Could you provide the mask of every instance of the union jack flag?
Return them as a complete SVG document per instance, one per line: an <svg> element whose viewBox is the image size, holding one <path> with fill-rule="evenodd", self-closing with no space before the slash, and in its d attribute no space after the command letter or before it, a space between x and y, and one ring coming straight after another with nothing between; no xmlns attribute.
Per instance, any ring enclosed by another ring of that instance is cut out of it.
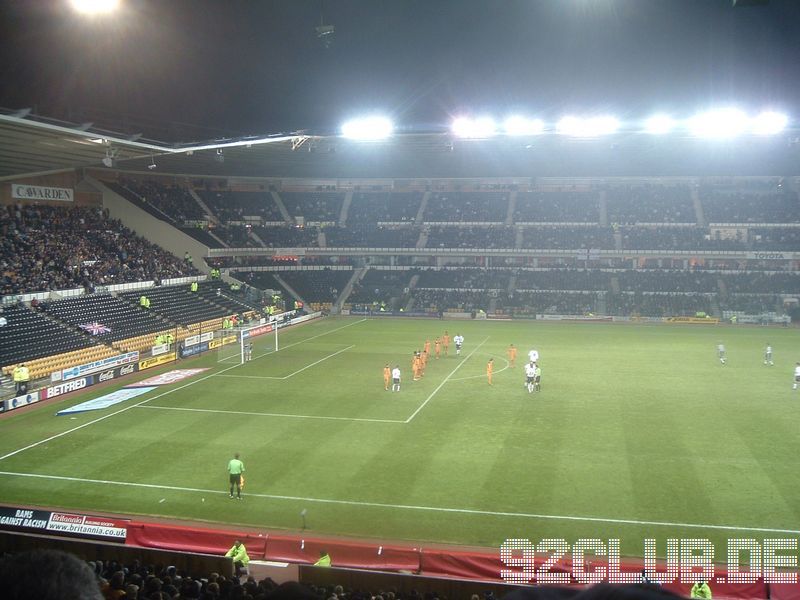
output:
<svg viewBox="0 0 800 600"><path fill-rule="evenodd" d="M82 329L93 335L99 335L111 332L110 328L104 325L97 322L85 324L79 325Z"/></svg>

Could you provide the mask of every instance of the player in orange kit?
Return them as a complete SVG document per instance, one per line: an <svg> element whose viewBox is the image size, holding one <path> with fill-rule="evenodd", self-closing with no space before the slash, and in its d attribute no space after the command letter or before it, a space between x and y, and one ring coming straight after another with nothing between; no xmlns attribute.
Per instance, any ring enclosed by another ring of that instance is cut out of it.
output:
<svg viewBox="0 0 800 600"><path fill-rule="evenodd" d="M517 354L517 348L511 343L507 350L507 354L511 367L515 367L515 361Z"/></svg>
<svg viewBox="0 0 800 600"><path fill-rule="evenodd" d="M493 373L493 358L490 358L487 364L486 371L488 383L489 385L493 385L492 381Z"/></svg>
<svg viewBox="0 0 800 600"><path fill-rule="evenodd" d="M419 351L415 351L413 355L412 361L412 365L413 379L415 381L419 380L421 376L421 360Z"/></svg>
<svg viewBox="0 0 800 600"><path fill-rule="evenodd" d="M383 371L384 385L385 391L389 391L389 386L391 382L391 369L388 363L384 367Z"/></svg>
<svg viewBox="0 0 800 600"><path fill-rule="evenodd" d="M431 347L431 343L430 340L426 340L424 346L423 351L426 353L430 354Z"/></svg>
<svg viewBox="0 0 800 600"><path fill-rule="evenodd" d="M444 348L445 356L447 356L449 351L450 337L447 331L445 331L443 336L442 337L442 341Z"/></svg>
<svg viewBox="0 0 800 600"><path fill-rule="evenodd" d="M438 337L434 340L434 344L435 358L439 359L440 355L441 345L441 341Z"/></svg>

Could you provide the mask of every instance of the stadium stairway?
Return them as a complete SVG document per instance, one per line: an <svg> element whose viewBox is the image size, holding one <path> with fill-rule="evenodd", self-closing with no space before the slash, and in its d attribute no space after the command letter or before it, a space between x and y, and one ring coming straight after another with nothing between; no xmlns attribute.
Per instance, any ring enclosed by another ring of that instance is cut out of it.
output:
<svg viewBox="0 0 800 600"><path fill-rule="evenodd" d="M415 218L415 225L420 226L423 222L424 213L431 195L431 191L426 191L424 194Z"/></svg>
<svg viewBox="0 0 800 600"><path fill-rule="evenodd" d="M697 222L698 226L705 227L706 224L703 207L699 196L699 192L696 188L691 191L691 196L693 203Z"/></svg>
<svg viewBox="0 0 800 600"><path fill-rule="evenodd" d="M354 269L353 274L350 278L338 297L332 306L331 313L338 314L341 310L348 297L351 295L354 285L362 280L368 271L369 267L363 267L358 269Z"/></svg>
<svg viewBox="0 0 800 600"><path fill-rule="evenodd" d="M346 193L342 206L339 217L338 224L339 227L345 227L348 216L349 208L352 202L353 196L353 191L351 190Z"/></svg>
<svg viewBox="0 0 800 600"><path fill-rule="evenodd" d="M297 291L293 288L281 277L276 273L272 273L273 277L293 298L302 302L305 304L309 304L297 293Z"/></svg>
<svg viewBox="0 0 800 600"><path fill-rule="evenodd" d="M208 206L196 192L193 188L189 187L188 186L187 190L189 194L195 201L202 210L208 220L218 225L220 224L218 217L214 214Z"/></svg>
<svg viewBox="0 0 800 600"><path fill-rule="evenodd" d="M277 191L271 191L270 193L274 201L278 208L286 223L291 224L293 223L293 220L289 214L283 201Z"/></svg>
<svg viewBox="0 0 800 600"><path fill-rule="evenodd" d="M510 193L508 207L506 216L505 221L505 225L509 227L513 225L514 211L515 213L518 194L519 193L515 190Z"/></svg>
<svg viewBox="0 0 800 600"><path fill-rule="evenodd" d="M608 215L607 194L607 190L601 190L598 201L599 215L599 225L604 227L608 227Z"/></svg>

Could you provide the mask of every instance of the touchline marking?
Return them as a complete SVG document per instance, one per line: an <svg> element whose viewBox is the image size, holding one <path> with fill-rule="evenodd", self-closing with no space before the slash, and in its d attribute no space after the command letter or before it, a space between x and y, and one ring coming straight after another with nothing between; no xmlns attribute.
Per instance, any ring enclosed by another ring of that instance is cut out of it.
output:
<svg viewBox="0 0 800 600"><path fill-rule="evenodd" d="M800 534L800 530L789 529L689 523L575 516L567 515L554 515L501 511L484 511L472 509L424 506L344 500L252 493L247 493L245 497L288 501L311 502L326 504L408 510L486 516L514 517L535 519L622 524L721 530L792 534ZM128 482L81 478L74 477L0 471L0 475L77 482L161 490L221 495L227 495L228 491Z"/></svg>
<svg viewBox="0 0 800 600"><path fill-rule="evenodd" d="M356 345L351 345L345 348L327 356L296 371L288 375L280 377L274 376L261 376L239 375L218 375L219 377L240 378L262 379L279 380L285 380L304 371L309 368L352 348Z"/></svg>
<svg viewBox="0 0 800 600"><path fill-rule="evenodd" d="M129 410L140 406L146 403L207 379L211 377L217 376L230 370L241 366L241 364L236 364L216 372L191 381L178 387L166 391L151 398L145 399L138 403L126 407L93 420L60 433L54 435L1 456L0 461L58 438ZM365 318L335 329L305 339L286 346L286 348L314 339L353 325L366 321L368 320Z"/></svg>
<svg viewBox="0 0 800 600"><path fill-rule="evenodd" d="M456 373L456 372L489 338L488 335L478 346L474 348L472 352L463 359L443 380L433 391L423 403L413 412L411 416L406 419L405 423L409 423L426 405L441 388L449 381L451 376Z"/></svg>
<svg viewBox="0 0 800 600"><path fill-rule="evenodd" d="M235 411L215 409L205 409L144 405L139 408L208 413L214 413L230 415L242 415L255 416L278 417L305 419L315 419L365 422L391 423L404 424L405 420L374 419L370 418L344 417L317 415L303 415L279 413L271 413L240 411Z"/></svg>

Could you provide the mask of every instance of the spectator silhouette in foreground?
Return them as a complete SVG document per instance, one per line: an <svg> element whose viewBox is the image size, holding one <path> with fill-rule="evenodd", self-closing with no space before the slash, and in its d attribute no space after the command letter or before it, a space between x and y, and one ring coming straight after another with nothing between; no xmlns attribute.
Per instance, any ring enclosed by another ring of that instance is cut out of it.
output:
<svg viewBox="0 0 800 600"><path fill-rule="evenodd" d="M0 595L6 600L28 600L34 598L38 600L104 600L95 574L87 564L71 554L56 550L35 550L4 557L0 562Z"/></svg>

